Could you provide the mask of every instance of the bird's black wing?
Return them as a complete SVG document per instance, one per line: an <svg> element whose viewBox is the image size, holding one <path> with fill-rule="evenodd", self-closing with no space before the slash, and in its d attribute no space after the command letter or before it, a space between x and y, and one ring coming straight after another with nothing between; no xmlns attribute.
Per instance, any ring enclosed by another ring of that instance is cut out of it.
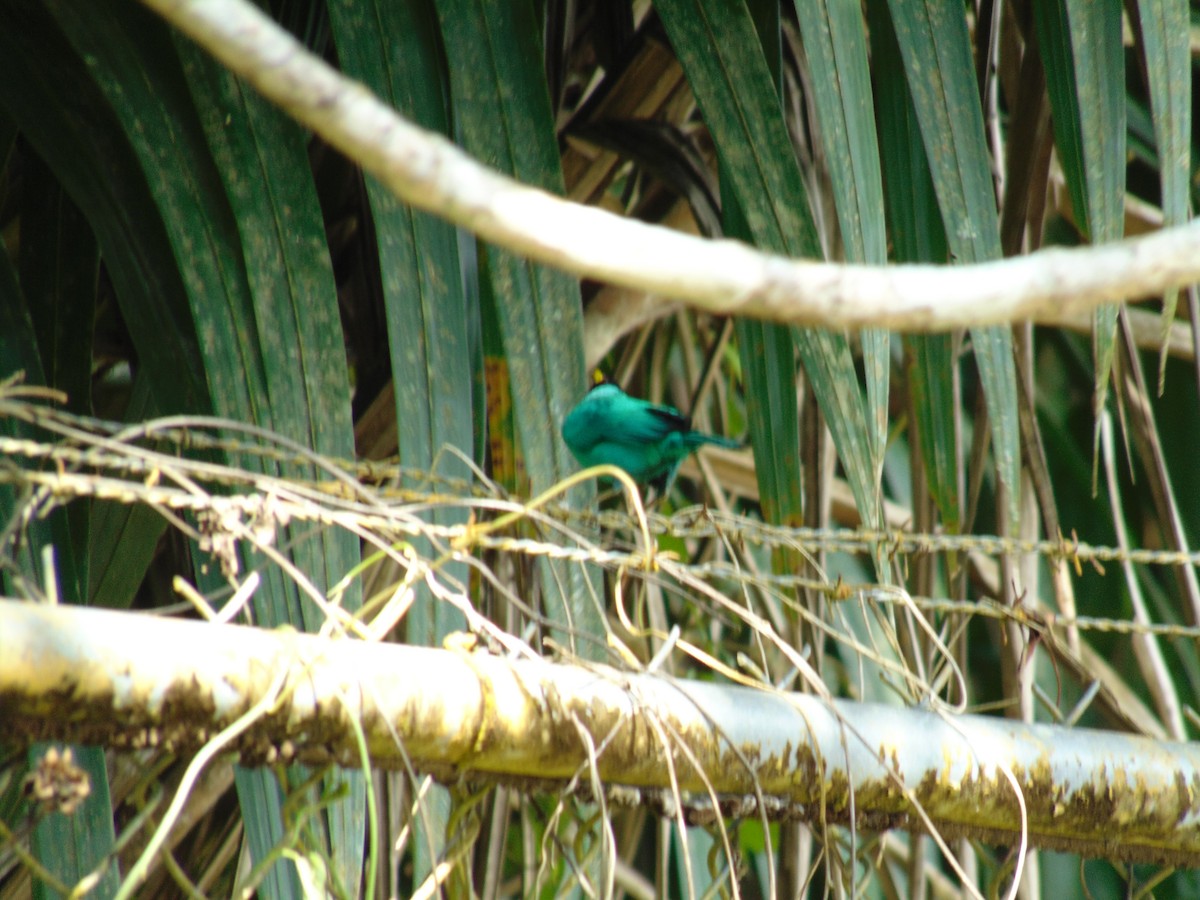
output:
<svg viewBox="0 0 1200 900"><path fill-rule="evenodd" d="M644 404L637 416L630 417L626 424L627 430L631 437L640 442L650 443L657 442L673 432L687 432L690 428L690 419L671 407L649 404Z"/></svg>

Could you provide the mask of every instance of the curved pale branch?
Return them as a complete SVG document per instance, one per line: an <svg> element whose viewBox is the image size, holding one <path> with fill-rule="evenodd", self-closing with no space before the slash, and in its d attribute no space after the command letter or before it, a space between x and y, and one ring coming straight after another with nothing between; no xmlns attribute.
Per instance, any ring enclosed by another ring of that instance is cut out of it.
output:
<svg viewBox="0 0 1200 900"><path fill-rule="evenodd" d="M713 818L708 785L720 795L724 813L750 814L760 796L775 815L806 815L824 822L846 820L853 800L859 823L872 828L935 826L943 835L968 835L1003 844L1021 839L1021 819L1014 787L1022 794L1031 844L1136 860L1193 861L1200 852L1200 749L1145 738L973 716L945 719L931 712L718 685L473 652L390 645L105 611L0 600L0 714L7 740L57 739L120 746L164 743L185 750L241 717L272 690L280 701L235 741L245 764L282 759L357 766L360 754L351 718L361 722L374 765L400 767L409 762L448 779L464 774L527 780L557 789L588 766L591 746L600 780L628 800L670 802L671 763L693 818Z"/></svg>
<svg viewBox="0 0 1200 900"><path fill-rule="evenodd" d="M143 0L281 107L376 175L406 202L440 215L489 241L573 273L682 300L705 311L832 327L882 326L898 330L929 331L1030 319L1052 321L1110 302L1144 298L1200 281L1200 225L1196 222L1119 243L1075 250L1050 249L1029 256L969 266L858 266L791 260L758 252L739 242L707 240L576 204L523 185L482 166L446 140L414 126L357 83L335 72L246 0Z"/></svg>

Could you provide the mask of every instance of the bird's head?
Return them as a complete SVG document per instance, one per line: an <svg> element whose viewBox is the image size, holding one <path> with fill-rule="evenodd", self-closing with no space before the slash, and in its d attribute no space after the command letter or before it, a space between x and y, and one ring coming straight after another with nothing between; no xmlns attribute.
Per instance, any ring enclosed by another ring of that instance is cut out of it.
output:
<svg viewBox="0 0 1200 900"><path fill-rule="evenodd" d="M588 396L596 398L623 393L620 387L606 376L603 371L598 368L593 370L592 375L592 382Z"/></svg>

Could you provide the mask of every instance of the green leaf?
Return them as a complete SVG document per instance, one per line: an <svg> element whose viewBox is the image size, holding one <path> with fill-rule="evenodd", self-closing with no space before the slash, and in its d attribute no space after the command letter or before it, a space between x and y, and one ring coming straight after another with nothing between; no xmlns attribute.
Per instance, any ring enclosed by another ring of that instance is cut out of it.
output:
<svg viewBox="0 0 1200 900"><path fill-rule="evenodd" d="M920 437L923 461L931 493L945 528L950 533L961 533L963 526L962 493L960 489L960 453L955 425L959 396L955 388L956 350L953 336L940 335L910 335L905 337L908 365L907 376L913 411Z"/></svg>
<svg viewBox="0 0 1200 900"><path fill-rule="evenodd" d="M454 112L463 146L474 156L526 183L560 194L564 193L558 146L541 53L540 27L530 0L490 3L479 0L439 0L436 4L448 61ZM559 424L585 390L582 338L582 309L578 282L572 277L498 249L487 248L485 270L500 323L522 453L533 492L538 494L576 468L559 434ZM550 619L565 629L557 638L574 647L573 631L598 636L603 632L600 613L579 569L544 560L540 567L543 596ZM600 646L583 643L576 651L595 657ZM584 503L589 495L575 492L573 503Z"/></svg>
<svg viewBox="0 0 1200 900"><path fill-rule="evenodd" d="M960 262L977 262L1000 257L999 224L966 22L961 6L941 0L918 2L889 1L892 22L922 138L950 252ZM1019 514L1019 482L1020 460L1015 366L1007 327L971 328L974 353L988 406L997 474L1007 489L1009 521L1015 523ZM872 27L887 27L887 20L873 3Z"/></svg>
<svg viewBox="0 0 1200 900"><path fill-rule="evenodd" d="M253 351L254 334L250 292L237 229L168 32L159 21L140 8L103 2L84 8L54 0L47 5L110 105L138 162L170 241L171 253L183 275L190 317L199 336L205 377L215 413L271 427L272 420L263 362ZM129 308L125 318L136 320L143 310Z"/></svg>
<svg viewBox="0 0 1200 900"><path fill-rule="evenodd" d="M181 412L209 412L199 348L183 288L182 277L160 213L129 140L84 63L42 5L0 3L0 101L19 126L22 133L54 173L91 223L143 370L153 373L163 409Z"/></svg>
<svg viewBox="0 0 1200 900"><path fill-rule="evenodd" d="M798 526L803 524L803 489L797 400L796 396L794 339L788 327L739 317L735 323L738 346L742 354L749 431L752 436L767 436L752 441L763 517L768 522ZM736 236L737 230L730 218L735 205L727 201L724 205L727 230Z"/></svg>
<svg viewBox="0 0 1200 900"><path fill-rule="evenodd" d="M99 258L96 240L86 219L41 160L31 159L23 174L19 272L22 293L26 299L36 336L41 365L48 386L66 393L68 410L83 415L91 415L92 343ZM77 576L81 581L71 591L85 600L90 564L88 553L90 500L80 497L64 509Z"/></svg>
<svg viewBox="0 0 1200 900"><path fill-rule="evenodd" d="M1191 102L1192 90L1188 36L1189 20L1187 3L1182 0L1139 0L1137 7L1142 39L1162 188L1162 205L1165 226L1173 226L1187 222L1188 183L1191 167Z"/></svg>
<svg viewBox="0 0 1200 900"><path fill-rule="evenodd" d="M802 178L791 144L766 58L746 7L707 0L669 0L655 4L690 82L721 157L722 170L742 212L749 237L760 248L799 257L818 258L822 255ZM798 352L830 427L864 520L877 522L880 508L878 484L857 376L845 336L820 330L794 329ZM770 452L774 439L770 431L750 432L756 455ZM799 498L777 497L778 509L799 510ZM778 371L762 375L791 385L793 373ZM790 440L791 422L778 421L785 440ZM743 366L758 365L743 347ZM788 451L778 463L787 464ZM777 393L786 393L781 382Z"/></svg>
<svg viewBox="0 0 1200 900"><path fill-rule="evenodd" d="M440 0L437 5L449 63L453 102L463 144L475 156L524 182L561 194L563 189L558 150L540 53L513 54L504 51L512 46L541 47L532 5L524 0L502 4L480 3L476 0ZM513 398L527 470L536 493L574 469L574 463L551 423L559 423L584 390L581 333L581 304L577 281L568 275L523 260L505 251L489 250L489 269L500 306L503 334L512 372Z"/></svg>
<svg viewBox="0 0 1200 900"><path fill-rule="evenodd" d="M204 54L180 40L186 72L162 23L141 9L109 4L86 8L52 2L49 8L111 107L139 163L181 273L200 348L212 409L229 418L273 429L320 452L349 456L353 449L336 298L319 209L308 170L304 135L290 120L249 92ZM296 565L322 590L330 586L354 565L358 548L350 535L327 530L312 537L297 532L282 539ZM324 618L274 566L254 600L259 623L316 627ZM343 883L358 883L363 827L362 787L330 811L331 847ZM243 813L251 834L282 834L278 804L261 805L246 792ZM289 874L276 865L270 890L282 893ZM263 840L254 847L256 858L263 858L273 842ZM353 609L357 599L350 595L341 601ZM127 320L143 314L138 307Z"/></svg>
<svg viewBox="0 0 1200 900"><path fill-rule="evenodd" d="M46 382L67 395L67 409L80 414L91 414L91 358L96 290L100 259L94 235L84 215L41 160L31 157L23 174L19 272L21 289L28 302Z"/></svg>
<svg viewBox="0 0 1200 900"><path fill-rule="evenodd" d="M774 83L752 19L743 4L720 3L715 0L668 0L655 5L689 80L746 215L749 231L759 247L799 257L822 258L822 251L809 206L808 196L794 155Z"/></svg>
<svg viewBox="0 0 1200 900"><path fill-rule="evenodd" d="M763 517L766 521L796 526L803 525L803 487L798 406L796 398L796 359L793 329L781 325L739 317L734 322L745 384L747 416ZM782 50L778 4L759 2L749 5L755 30L771 75L771 92L778 93L781 78ZM736 179L723 156L719 165L724 235L753 243L756 239L737 194ZM777 565L791 567L801 564L797 558L776 560Z"/></svg>
<svg viewBox="0 0 1200 900"><path fill-rule="evenodd" d="M403 204L373 176L365 177L372 215L384 295L396 409L400 459L405 466L429 471L443 446L450 445L473 458L472 395L473 364L468 343L468 312L455 227ZM448 85L435 10L431 2L351 2L340 0L329 6L330 21L341 67L419 125L444 134L450 133ZM438 646L445 634L464 627L462 615L447 604L438 602L425 590L406 618L409 641ZM469 471L451 456L440 460L442 474L466 477ZM439 525L461 524L466 515L442 511L430 518ZM467 574L464 564L450 564L445 573L465 583ZM418 540L417 552L428 555L428 541Z"/></svg>
<svg viewBox="0 0 1200 900"><path fill-rule="evenodd" d="M153 508L140 505L134 506L114 501L97 500L91 506L88 602L108 607L129 608L154 557L158 543L166 529L166 520ZM135 378L125 416L127 422L142 422L158 414L154 404L155 385L144 369Z"/></svg>
<svg viewBox="0 0 1200 900"><path fill-rule="evenodd" d="M824 0L795 0L803 42L810 70L821 77L813 78L813 101L817 110L821 139L826 153L847 260L880 264L886 262L887 251L880 166L863 17L858 6Z"/></svg>
<svg viewBox="0 0 1200 900"><path fill-rule="evenodd" d="M863 15L859 5L825 0L795 0L809 70L819 76L812 79L812 100L817 110L818 130L830 176L846 261L883 264L888 260L882 182ZM887 431L890 342L886 329L864 329L860 335L866 380L867 421L873 423L871 454L876 482L881 475Z"/></svg>
<svg viewBox="0 0 1200 900"><path fill-rule="evenodd" d="M880 145L886 178L885 200L896 261L946 263L948 255L945 233L914 108L903 73L902 62L892 29L884 21L871 29L872 53L876 74ZM908 390L930 492L945 528L954 533L962 531L962 498L960 488L961 454L956 423L960 402L955 385L957 362L952 335L904 335Z"/></svg>
<svg viewBox="0 0 1200 900"><path fill-rule="evenodd" d="M240 355L261 367L268 405L228 411L236 419L256 414L255 423L272 427L311 450L338 458L351 458L354 450L349 408L350 395L335 284L326 244L323 220L307 160L306 136L298 126L189 41L178 38L177 46L198 116L237 227L236 236L228 233L230 255L240 251L250 305L231 304ZM366 808L361 773L329 774L326 789L348 784L348 798L327 808L326 818L337 883L359 884ZM285 529L292 562L324 593L358 563L357 539L345 529L324 529L313 539L304 528ZM300 597L301 620L309 632L324 625L325 615L313 604ZM361 602L356 582L340 597L341 606L354 611ZM292 594L296 588L281 578L275 590ZM274 809L255 809L250 815L274 817ZM311 479L317 473L307 467L293 473ZM208 362L208 371L224 363L218 357Z"/></svg>
<svg viewBox="0 0 1200 900"><path fill-rule="evenodd" d="M179 37L177 46L194 105L212 156L210 161L224 188L220 199L215 197L209 209L218 223L231 213L235 231L223 233L229 255L239 254L248 292L249 305L230 304L234 327L250 331L238 348L243 356L261 369L266 395L255 402L269 407L258 411L256 424L276 423L277 430L316 452L343 457L353 454L350 394L336 290L324 232L323 218L308 165L306 135L296 124L189 41ZM346 556L342 560L314 558L315 568L304 570L321 584L333 584L355 563L352 537L337 537Z"/></svg>
<svg viewBox="0 0 1200 900"><path fill-rule="evenodd" d="M1094 245L1118 239L1123 235L1126 133L1124 55L1121 36L1122 8L1120 0L1054 0L1033 5L1034 21L1046 71L1047 89L1053 113L1055 142L1078 222ZM1105 305L1093 313L1093 354L1096 366L1093 405L1097 414L1104 406L1115 347L1117 305ZM1095 440L1099 440L1099 420L1097 416Z"/></svg>
<svg viewBox="0 0 1200 900"><path fill-rule="evenodd" d="M63 883L74 886L90 874L108 858L108 864L95 884L90 886L90 896L110 897L119 889L120 873L116 862L110 858L116 851L112 804L103 747L73 745L70 749L74 764L85 774L90 791L86 799L69 815L55 812L40 818L34 829L32 844L34 855ZM31 747L27 755L30 769L37 765L47 750L54 746L63 754L65 747L38 743ZM57 900L61 895L35 877L33 895L38 900Z"/></svg>
<svg viewBox="0 0 1200 900"><path fill-rule="evenodd" d="M16 558L20 569L19 574L0 566L0 587L7 596L29 595L31 591L40 589L46 580L41 551L44 546L54 547L60 572L65 561L67 581L59 583L67 593L66 601L78 602L77 581L72 578L73 559L64 560L64 554L71 554L72 546L64 512L58 508L50 516L34 518L25 529L24 537L13 546L6 541L0 552ZM32 320L4 244L0 239L0 379L9 379L19 374L25 384L46 385ZM16 486L7 482L0 484L0 529L6 529L20 511L23 500ZM32 425L7 417L0 420L0 428L6 436L35 439L43 435ZM22 590L18 578L29 584L29 591Z"/></svg>
<svg viewBox="0 0 1200 900"><path fill-rule="evenodd" d="M62 882L73 886L90 873L114 850L115 834L103 748L76 746L70 748L75 764L86 773L90 793L70 816L57 811L38 817L32 831L31 848L35 857ZM41 588L47 580L42 550L53 547L54 575L61 593L56 602L79 604L87 576L78 566L66 510L59 509L35 521L24 530L22 552L16 557L20 567L19 576L5 567L0 573L0 589L7 596L19 596L23 593L14 581L18 577L31 588ZM32 321L14 271L4 247L0 241L0 379L23 370L26 383L47 385ZM0 527L6 526L17 512L21 499L12 485L0 485ZM8 419L0 422L0 430L30 438L41 437L33 427ZM101 893L111 895L119 882L117 867L109 865L96 886ZM34 744L25 755L30 769L36 768L49 745ZM58 896L44 882L34 879L33 894L38 898ZM1 549L7 557L12 551L6 547Z"/></svg>
<svg viewBox="0 0 1200 900"><path fill-rule="evenodd" d="M1191 100L1192 96L1188 4L1182 0L1138 0L1137 9L1158 156L1164 223L1168 227L1182 224L1188 219L1188 197L1191 162ZM1167 336L1174 318L1178 296L1178 291L1170 291L1164 296L1162 348L1160 352L1159 393L1164 389L1167 358Z"/></svg>
<svg viewBox="0 0 1200 900"><path fill-rule="evenodd" d="M472 397L473 364L468 343L468 311L456 230L450 224L403 204L372 175L364 177L372 215L386 314L396 414L400 461L407 467L429 471L446 444L473 458ZM330 23L341 67L418 125L449 136L449 90L436 13L431 2L352 2L337 0L329 5ZM448 633L466 627L462 613L437 598L422 583L404 624L408 642L437 646ZM430 791L412 843L418 880L429 874L444 847L450 799L442 787ZM464 510L434 510L429 517L434 524L453 525L465 522ZM441 474L465 477L470 473L455 457L440 459ZM442 571L465 585L469 577L464 563L450 563ZM426 538L414 537L414 550L423 558L430 558L431 546Z"/></svg>

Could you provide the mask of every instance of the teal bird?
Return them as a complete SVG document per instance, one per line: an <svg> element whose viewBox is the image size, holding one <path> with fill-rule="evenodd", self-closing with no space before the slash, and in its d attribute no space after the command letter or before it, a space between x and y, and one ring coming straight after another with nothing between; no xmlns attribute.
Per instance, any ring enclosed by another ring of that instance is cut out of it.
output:
<svg viewBox="0 0 1200 900"><path fill-rule="evenodd" d="M609 463L625 470L636 483L653 485L661 495L669 488L682 461L706 443L733 449L741 445L730 439L692 430L690 420L673 407L653 404L630 396L613 383L602 383L595 386L565 418L562 425L562 436L568 447L583 468Z"/></svg>

